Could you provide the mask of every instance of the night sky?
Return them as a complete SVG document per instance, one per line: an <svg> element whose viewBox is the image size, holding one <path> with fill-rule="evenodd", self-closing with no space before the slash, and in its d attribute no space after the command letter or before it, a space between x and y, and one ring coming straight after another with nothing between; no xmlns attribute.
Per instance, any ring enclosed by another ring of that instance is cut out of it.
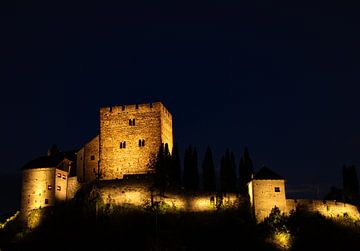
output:
<svg viewBox="0 0 360 251"><path fill-rule="evenodd" d="M40 6L26 5L1 9L2 36L1 77L1 122L0 213L19 208L21 168L27 161L45 154L53 142L65 150L77 148L99 133L99 108L104 106L162 101L173 115L174 137L182 152L190 144L197 146L201 163L206 145L212 146L218 168L220 157L227 147L234 151L238 162L244 146L248 146L257 171L263 164L285 177L290 188L305 184L319 186L322 194L332 185L341 186L341 165L346 164L360 165L360 115L359 111L360 77L360 28L359 6L334 3L305 5L303 1L289 1L259 2L251 1L251 4L237 5L232 4L191 6L158 4L118 6L104 5L61 6L57 5Z"/></svg>

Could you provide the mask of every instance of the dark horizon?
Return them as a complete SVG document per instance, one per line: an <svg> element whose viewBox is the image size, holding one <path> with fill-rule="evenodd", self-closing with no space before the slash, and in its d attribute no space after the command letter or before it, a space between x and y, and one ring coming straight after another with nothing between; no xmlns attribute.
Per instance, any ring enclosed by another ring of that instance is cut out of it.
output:
<svg viewBox="0 0 360 251"><path fill-rule="evenodd" d="M343 165L356 164L359 173L360 160L358 150L360 143L359 95L360 65L358 59L360 55L360 41L358 7L337 3L307 5L290 2L259 2L255 3L199 6L150 5L106 6L88 6L22 5L3 10L1 17L6 26L4 31L5 43L2 47L5 53L2 61L4 66L1 129L3 133L2 146L3 163L0 171L1 195L0 213L17 207L15 198L20 196L21 166L30 160L46 153L48 148L55 143L63 150L78 148L98 133L99 108L105 106L162 101L173 115L174 141L179 143L182 153L189 143L198 147L200 165L207 145L211 145L215 158L215 163L218 169L220 157L228 146L236 154L237 166L244 147L248 146L256 171L264 164L285 177L289 186L319 186L322 194L328 191L331 185L341 186L341 169Z"/></svg>

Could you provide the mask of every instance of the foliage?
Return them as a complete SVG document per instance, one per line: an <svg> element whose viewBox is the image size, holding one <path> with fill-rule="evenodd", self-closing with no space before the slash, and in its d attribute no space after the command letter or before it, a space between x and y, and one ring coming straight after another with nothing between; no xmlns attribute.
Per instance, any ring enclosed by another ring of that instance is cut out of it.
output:
<svg viewBox="0 0 360 251"><path fill-rule="evenodd" d="M204 159L202 164L203 176L203 187L204 191L215 191L215 168L212 155L212 152L209 146L208 146L204 156Z"/></svg>
<svg viewBox="0 0 360 251"><path fill-rule="evenodd" d="M198 162L197 156L197 152L195 146L193 149L191 145L186 149L184 156L184 166L183 181L183 185L186 191L194 191L198 190L199 186Z"/></svg>
<svg viewBox="0 0 360 251"><path fill-rule="evenodd" d="M220 175L220 179L221 191L224 193L232 192L236 192L236 172L235 157L233 153L228 149L226 149L225 155L221 157Z"/></svg>
<svg viewBox="0 0 360 251"><path fill-rule="evenodd" d="M239 190L241 194L247 194L247 184L251 179L251 177L254 171L253 168L253 164L247 147L245 147L243 154L240 159L239 170Z"/></svg>

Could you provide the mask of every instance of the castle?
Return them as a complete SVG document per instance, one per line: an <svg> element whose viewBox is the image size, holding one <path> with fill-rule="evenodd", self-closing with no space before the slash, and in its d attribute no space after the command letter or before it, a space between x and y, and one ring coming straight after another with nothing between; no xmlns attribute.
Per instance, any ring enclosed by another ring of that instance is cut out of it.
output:
<svg viewBox="0 0 360 251"><path fill-rule="evenodd" d="M54 147L50 149L47 156L43 156L26 163L23 168L23 177L21 201L21 211L25 219L29 213L35 209L53 206L58 202L72 199L81 186L95 180L102 181L97 190L106 204L127 204L140 205L157 200L177 209L191 211L215 210L217 204L235 206L239 204L239 196L235 194L226 194L219 197L217 193L201 193L190 195L174 193L154 197L147 182L137 181L136 177L154 172L150 165L162 144L167 144L171 153L173 146L172 115L161 102L154 103L105 107L100 109L100 133L76 151L68 152L60 152ZM285 179L268 169L264 168L254 175L248 186L251 205L256 219L260 223L271 211L276 205L282 212L287 213L299 207L305 208L311 211L317 211L327 216L337 216L346 213L352 217L360 219L360 214L356 207L348 204L329 201L292 200L286 199L285 186Z"/></svg>

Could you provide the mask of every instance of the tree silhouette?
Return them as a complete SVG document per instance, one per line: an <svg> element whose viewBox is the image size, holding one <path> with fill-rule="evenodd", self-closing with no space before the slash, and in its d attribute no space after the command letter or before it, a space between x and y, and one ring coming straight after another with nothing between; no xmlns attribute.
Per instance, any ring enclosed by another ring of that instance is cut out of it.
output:
<svg viewBox="0 0 360 251"><path fill-rule="evenodd" d="M240 159L239 170L239 190L241 194L247 194L247 184L251 179L252 173L253 175L253 164L249 154L248 148L246 146L243 153L243 154Z"/></svg>
<svg viewBox="0 0 360 251"><path fill-rule="evenodd" d="M203 187L205 191L215 191L215 168L214 164L211 150L209 146L208 146L204 156L204 159L202 164L203 176Z"/></svg>
<svg viewBox="0 0 360 251"><path fill-rule="evenodd" d="M226 149L225 155L221 157L220 176L221 190L223 193L232 192L236 192L236 172L235 157L233 153L228 149Z"/></svg>
<svg viewBox="0 0 360 251"><path fill-rule="evenodd" d="M357 168L353 165L347 167L344 165L342 170L343 176L343 186L345 201L354 204L360 204L359 201L360 196L359 195L359 184L356 169Z"/></svg>
<svg viewBox="0 0 360 251"><path fill-rule="evenodd" d="M179 149L177 144L174 144L170 161L169 172L169 176L170 186L173 188L179 188L179 187L181 183L181 166L179 153Z"/></svg>
<svg viewBox="0 0 360 251"><path fill-rule="evenodd" d="M161 144L158 154L157 153L155 164L154 163L155 169L155 177L154 184L155 182L155 187L159 189L162 194L164 193L167 188L168 188L170 183L169 180L169 167L171 162L168 144Z"/></svg>
<svg viewBox="0 0 360 251"><path fill-rule="evenodd" d="M186 149L184 156L184 167L183 182L184 188L188 191L194 191L198 189L199 183L198 167L197 158L197 152L195 148L193 149L190 144L190 146Z"/></svg>

